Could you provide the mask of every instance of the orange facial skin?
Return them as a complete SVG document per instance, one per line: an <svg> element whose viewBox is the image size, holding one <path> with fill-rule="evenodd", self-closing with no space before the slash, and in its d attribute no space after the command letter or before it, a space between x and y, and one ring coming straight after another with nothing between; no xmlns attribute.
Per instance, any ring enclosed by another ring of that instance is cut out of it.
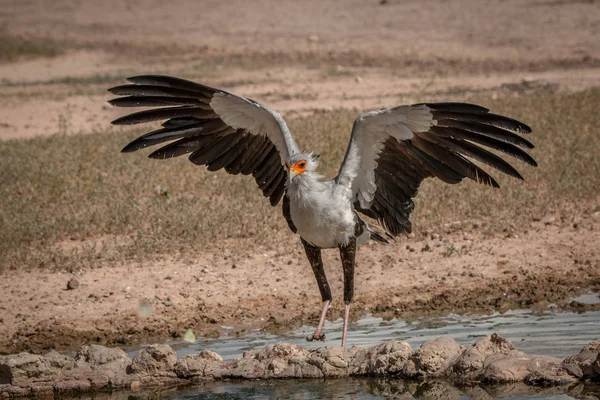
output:
<svg viewBox="0 0 600 400"><path fill-rule="evenodd" d="M291 171L296 175L303 174L306 170L307 164L306 160L301 160L292 166L289 166L286 162L286 168L290 171Z"/></svg>

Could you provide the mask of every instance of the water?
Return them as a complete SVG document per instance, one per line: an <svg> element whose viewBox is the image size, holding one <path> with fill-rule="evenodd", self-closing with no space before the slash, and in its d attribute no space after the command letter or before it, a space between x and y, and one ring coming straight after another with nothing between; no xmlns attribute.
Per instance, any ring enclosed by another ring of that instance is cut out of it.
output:
<svg viewBox="0 0 600 400"><path fill-rule="evenodd" d="M496 332L512 342L516 349L531 354L538 354L565 357L576 353L589 343L600 340L600 311L593 311L582 313L552 311L536 312L529 310L518 310L488 315L453 315L409 321L398 319L386 320L370 316L350 324L348 341L352 345L369 347L390 339L405 340L415 349L428 340L445 335L451 337L462 345L470 345L480 338ZM255 331L241 337L223 335L220 339L200 339L192 344L185 342L169 342L180 358L207 349L217 352L227 361L241 356L243 351L260 348L281 341L298 344L309 349L326 346L337 346L341 343L342 319L331 323L327 322L324 331L327 337L325 342L306 342L305 337L314 331L314 327L304 326L285 334L276 335Z"/></svg>
<svg viewBox="0 0 600 400"><path fill-rule="evenodd" d="M316 380L275 380L208 382L182 388L153 389L153 392L143 392L121 391L110 393L97 393L94 397L77 395L77 400L228 400L247 399L251 400L288 399L296 400L315 399L352 399L356 400L389 399L465 400L469 399L478 400L500 399L515 400L552 400L583 399L590 400L600 398L600 386L578 384L570 388L571 395L563 393L565 389L553 388L534 388L521 384L493 386L476 386L459 388L440 381L418 382L395 379L357 378L346 378L342 379Z"/></svg>
<svg viewBox="0 0 600 400"><path fill-rule="evenodd" d="M552 311L536 312L529 310L517 310L500 314L468 316L453 315L409 321L398 319L386 320L370 316L351 324L349 334L349 343L363 347L376 345L388 339L406 340L415 349L427 340L444 335L450 336L462 345L470 345L480 338L495 332L510 340L517 349L530 354L539 354L563 357L577 353L588 343L600 340L600 311L580 313ZM389 378L382 379L368 378L346 378L348 379L207 382L203 385L157 393L157 397L174 400L253 399L323 399L349 398L362 400L388 398L417 399L478 399L501 398L514 400L521 399L549 399L556 400L579 398L586 394L594 398L600 398L600 387L580 384L574 386L569 389L572 396L564 392L564 388L534 388L521 384L493 386L456 387L444 382L418 382ZM207 349L218 352L226 361L241 356L244 350L256 349L281 341L299 344L306 348L340 345L342 321L339 320L325 325L326 343L305 342L305 337L315 328L305 326L283 335L274 335L256 331L242 337L226 336L216 339L201 339L194 343L170 342L180 357Z"/></svg>
<svg viewBox="0 0 600 400"><path fill-rule="evenodd" d="M353 378L317 380L289 380L245 382L212 382L196 387L185 388L162 394L161 398L172 400L220 400L247 399L256 400L279 399L349 399L366 400L387 398L406 399L450 400L455 399L487 399L498 398L514 400L526 399L531 400L562 400L578 398L560 392L557 388L532 388L522 384L505 385L492 387L479 386L458 388L443 382L418 382L395 379ZM583 398L582 394L588 394L588 400L600 395L600 387L587 386L573 395Z"/></svg>
<svg viewBox="0 0 600 400"><path fill-rule="evenodd" d="M589 292L591 293L584 294L575 298L571 298L570 300L581 304L590 305L595 305L600 304L600 294Z"/></svg>

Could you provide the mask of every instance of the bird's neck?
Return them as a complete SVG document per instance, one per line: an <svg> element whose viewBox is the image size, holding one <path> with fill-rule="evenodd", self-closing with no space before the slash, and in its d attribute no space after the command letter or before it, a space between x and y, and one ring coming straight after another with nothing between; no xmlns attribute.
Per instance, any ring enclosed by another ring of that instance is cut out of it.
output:
<svg viewBox="0 0 600 400"><path fill-rule="evenodd" d="M316 191L320 191L324 190L329 187L323 182L320 180L324 177L312 171L308 171L291 179L291 182L288 183L288 195L290 198L294 198L298 199L304 197L310 193Z"/></svg>

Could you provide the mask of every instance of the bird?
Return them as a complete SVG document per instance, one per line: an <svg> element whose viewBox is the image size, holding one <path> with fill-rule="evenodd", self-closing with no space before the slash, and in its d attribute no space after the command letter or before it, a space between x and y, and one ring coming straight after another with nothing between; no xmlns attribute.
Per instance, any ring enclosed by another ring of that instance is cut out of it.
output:
<svg viewBox="0 0 600 400"><path fill-rule="evenodd" d="M322 249L338 249L342 265L344 313L341 347L346 348L350 308L354 295L354 277L357 246L371 240L384 244L399 235L409 233L412 227L410 218L421 182L431 176L449 184L457 184L465 178L497 188L498 182L474 161L521 180L521 173L496 153L502 153L535 167L537 161L523 149L533 149L534 145L523 136L532 132L530 127L515 119L492 113L487 108L474 104L455 102L422 103L398 106L362 113L354 121L345 155L336 176L329 181L317 172L319 154L300 150L285 121L279 113L256 101L222 90L184 79L160 75L142 75L127 78L129 83L107 89L116 97L108 102L115 107L150 107L113 120L116 126L162 121L162 126L130 142L121 151L126 153L169 142L148 155L153 159L169 159L187 154L193 164L206 166L209 171L224 170L230 174L252 175L263 194L273 207L281 203L282 213L291 231L299 236L317 283L322 303L319 324L307 340L324 341L323 329L332 295L322 261ZM377 222L366 222L363 215Z"/></svg>

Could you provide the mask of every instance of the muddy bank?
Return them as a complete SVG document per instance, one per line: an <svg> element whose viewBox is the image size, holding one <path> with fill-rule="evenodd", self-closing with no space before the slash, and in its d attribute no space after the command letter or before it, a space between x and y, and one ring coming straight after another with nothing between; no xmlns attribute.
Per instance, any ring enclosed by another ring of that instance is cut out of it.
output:
<svg viewBox="0 0 600 400"><path fill-rule="evenodd" d="M393 377L421 381L442 381L460 385L467 385L481 382L493 384L521 383L527 386L562 387L565 391L576 386L577 382L600 382L600 342L591 343L575 355L562 359L548 356L530 355L517 351L509 341L495 333L479 340L469 347L459 345L451 337L440 337L426 342L416 351L406 342L392 340L373 347L361 348L355 346L348 350L336 347L307 350L297 345L278 343L259 350L246 351L241 358L226 362L217 353L207 350L178 359L172 347L162 344L153 345L141 350L131 359L120 348L109 348L97 345L83 346L73 358L51 351L43 356L25 353L0 357L0 393L4 398L35 395L52 395L122 389L137 390L160 387L179 386L209 381L229 379L274 379L289 378L304 379L341 378L355 376Z"/></svg>

